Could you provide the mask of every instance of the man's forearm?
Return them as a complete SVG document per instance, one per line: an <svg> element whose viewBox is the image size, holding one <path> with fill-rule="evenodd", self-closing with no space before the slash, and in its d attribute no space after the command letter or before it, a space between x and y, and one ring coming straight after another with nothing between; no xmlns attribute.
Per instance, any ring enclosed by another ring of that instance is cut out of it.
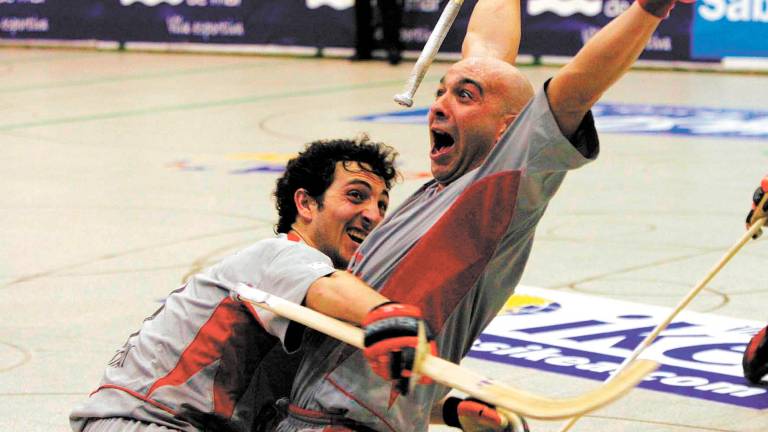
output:
<svg viewBox="0 0 768 432"><path fill-rule="evenodd" d="M352 323L360 324L367 313L376 306L389 300L380 294L353 275L344 271L337 271L331 275L319 279L312 284L307 292L305 302L306 306L324 314Z"/></svg>
<svg viewBox="0 0 768 432"><path fill-rule="evenodd" d="M499 58L514 65L518 53L521 34L520 13L520 0L479 0L473 10L462 47L462 57L483 56L489 56Z"/></svg>
<svg viewBox="0 0 768 432"><path fill-rule="evenodd" d="M601 29L553 79L548 88L548 96L552 110L563 134L569 136L574 133L586 113L609 87L627 71L642 52L661 19L650 14L634 3L630 8Z"/></svg>

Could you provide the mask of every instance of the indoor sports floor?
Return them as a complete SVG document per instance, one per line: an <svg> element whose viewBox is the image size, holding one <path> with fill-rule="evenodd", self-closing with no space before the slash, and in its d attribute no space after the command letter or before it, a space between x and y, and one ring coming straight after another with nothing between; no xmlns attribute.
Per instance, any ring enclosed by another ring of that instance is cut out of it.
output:
<svg viewBox="0 0 768 432"><path fill-rule="evenodd" d="M399 111L391 96L400 91L412 63L391 67L382 62L355 63L332 59L3 48L0 52L0 377L0 431L67 431L69 409L96 387L104 366L123 342L185 277L271 233L275 215L270 195L278 168L306 142L319 138L352 137L362 132L397 147L405 180L393 190L395 206L424 181L428 171L427 127L422 123L362 121L356 117ZM538 228L534 250L522 282L528 286L638 304L672 307L744 233L743 221L754 187L768 171L768 142L765 134L749 137L666 134L602 133L599 160L569 175ZM575 431L765 432L768 428L768 411L638 388L619 402L590 414L576 426ZM605 103L768 111L768 75L639 70L630 72L602 98ZM726 319L768 322L768 285L764 271L768 256L768 240L748 243L689 309ZM465 364L495 378L548 397L565 397L596 387L599 382L472 358ZM426 109L448 62L431 67L414 105ZM536 86L555 73L556 67L523 67ZM563 422L532 421L533 431L556 431Z"/></svg>

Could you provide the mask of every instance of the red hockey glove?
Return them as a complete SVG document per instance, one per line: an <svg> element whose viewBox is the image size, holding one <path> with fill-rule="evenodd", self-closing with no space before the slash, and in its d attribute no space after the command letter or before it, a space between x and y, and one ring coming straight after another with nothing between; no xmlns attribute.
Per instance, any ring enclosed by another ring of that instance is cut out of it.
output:
<svg viewBox="0 0 768 432"><path fill-rule="evenodd" d="M755 191L752 198L752 207L747 216L746 223L746 228L748 229L758 220L767 216L768 210L768 175L762 179L759 187ZM762 234L762 230L756 233L752 238L756 239Z"/></svg>
<svg viewBox="0 0 768 432"><path fill-rule="evenodd" d="M748 344L743 357L742 364L745 378L754 383L759 383L764 376L768 373L768 327L764 328L753 337Z"/></svg>
<svg viewBox="0 0 768 432"><path fill-rule="evenodd" d="M664 19L668 17L676 2L676 0L637 0L640 5L644 10L653 15L660 18ZM680 2L687 3L694 3L696 0L679 0Z"/></svg>
<svg viewBox="0 0 768 432"><path fill-rule="evenodd" d="M375 373L388 380L397 380L397 389L402 395L407 395L418 343L418 327L420 322L424 323L428 343L431 354L436 355L436 346L428 327L422 318L420 309L415 306L391 302L378 306L370 311L362 322L365 333L364 342L365 347L364 354ZM427 377L422 376L418 384L429 384L433 381Z"/></svg>
<svg viewBox="0 0 768 432"><path fill-rule="evenodd" d="M529 432L528 425L522 417L518 417L523 427L522 429L516 429L511 421L502 413L496 410L495 407L473 398L462 399L455 397L448 397L443 405L443 419L446 425L460 428L466 432Z"/></svg>

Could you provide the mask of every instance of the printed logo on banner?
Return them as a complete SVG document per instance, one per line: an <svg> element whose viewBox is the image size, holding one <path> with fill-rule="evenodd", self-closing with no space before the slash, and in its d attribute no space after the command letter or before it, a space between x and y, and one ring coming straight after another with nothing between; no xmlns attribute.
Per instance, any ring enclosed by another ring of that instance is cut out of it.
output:
<svg viewBox="0 0 768 432"><path fill-rule="evenodd" d="M124 6L129 6L136 3L142 4L146 6L153 7L157 6L163 3L173 6L178 6L184 4L191 7L240 7L242 3L242 0L120 0L120 4Z"/></svg>
<svg viewBox="0 0 768 432"><path fill-rule="evenodd" d="M580 14L591 17L596 16L601 12L603 5L603 0L529 0L527 3L527 13L532 16L540 15L546 12L551 12L561 17L565 17Z"/></svg>
<svg viewBox="0 0 768 432"><path fill-rule="evenodd" d="M43 33L49 31L50 27L48 18L26 17L2 17L0 20L0 32L5 32L13 34L22 33Z"/></svg>
<svg viewBox="0 0 768 432"><path fill-rule="evenodd" d="M532 300L532 309L520 308L519 303L510 310L506 308L498 315L475 342L469 355L476 358L604 381L660 321L668 315L670 309L529 287L519 287L519 293ZM701 399L760 409L768 408L767 388L750 385L742 376L741 357L749 338L761 329L762 323L683 311L668 327L642 356L661 363L659 369L646 377L640 387ZM542 304L552 305L557 304L556 308L541 308Z"/></svg>
<svg viewBox="0 0 768 432"><path fill-rule="evenodd" d="M768 56L768 46L765 42L768 38L768 3L764 0L703 0L696 5L692 33L692 54L694 58L717 58L731 56L763 57Z"/></svg>
<svg viewBox="0 0 768 432"><path fill-rule="evenodd" d="M0 0L0 5L5 4L44 4L46 0Z"/></svg>
<svg viewBox="0 0 768 432"><path fill-rule="evenodd" d="M354 5L354 0L306 0L306 4L307 8L312 9L316 9L322 6L327 6L332 8L336 10L342 10L352 8Z"/></svg>
<svg viewBox="0 0 768 432"><path fill-rule="evenodd" d="M597 129L601 132L616 133L667 134L693 136L746 138L755 139L768 139L768 111L761 111L688 107L599 103L593 107ZM412 109L414 110L392 112L356 117L352 120L386 123L426 124L427 109Z"/></svg>

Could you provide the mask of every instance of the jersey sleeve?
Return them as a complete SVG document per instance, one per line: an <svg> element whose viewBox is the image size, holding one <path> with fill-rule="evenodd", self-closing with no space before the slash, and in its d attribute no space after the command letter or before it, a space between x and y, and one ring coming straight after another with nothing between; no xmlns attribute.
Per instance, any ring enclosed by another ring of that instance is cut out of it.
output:
<svg viewBox="0 0 768 432"><path fill-rule="evenodd" d="M562 134L549 105L545 87L538 91L530 103L526 106L517 119L506 131L481 168L481 176L509 170L520 170L525 174L563 172L577 168L595 159L599 151L599 143L592 115L589 111L571 140Z"/></svg>
<svg viewBox="0 0 768 432"><path fill-rule="evenodd" d="M269 264L257 288L300 305L304 300L310 285L318 279L327 276L336 271L328 257L317 250L302 243L294 243L280 251ZM256 309L257 316L269 333L281 338L284 346L289 352L298 348L302 326L293 326L290 321L265 310Z"/></svg>

